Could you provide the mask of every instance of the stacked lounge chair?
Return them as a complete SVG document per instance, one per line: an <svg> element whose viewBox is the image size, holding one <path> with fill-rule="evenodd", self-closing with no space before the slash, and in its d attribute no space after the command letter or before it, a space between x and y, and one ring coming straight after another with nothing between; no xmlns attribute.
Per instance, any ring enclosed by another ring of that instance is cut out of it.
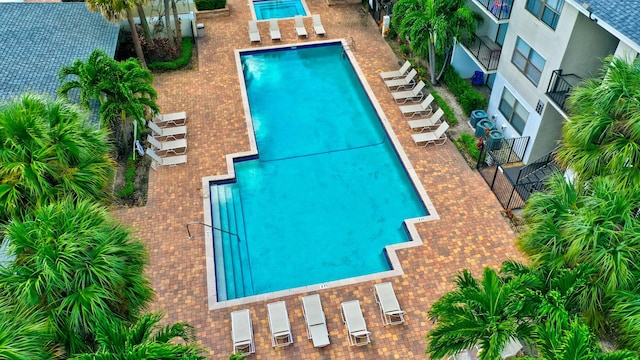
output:
<svg viewBox="0 0 640 360"><path fill-rule="evenodd" d="M295 34L299 37L301 36L308 37L308 34L304 25L303 19L302 16L298 15L294 17Z"/></svg>
<svg viewBox="0 0 640 360"><path fill-rule="evenodd" d="M261 39L259 31L257 26L257 22L253 20L249 20L248 23L249 33L250 43L256 42L260 43Z"/></svg>
<svg viewBox="0 0 640 360"><path fill-rule="evenodd" d="M360 306L359 300L354 300L341 303L341 313L342 319L346 327L348 334L349 346L363 346L368 344L371 342L370 337L370 333L367 329L366 323Z"/></svg>
<svg viewBox="0 0 640 360"><path fill-rule="evenodd" d="M315 347L323 347L329 345L330 343L325 314L322 308L321 300L319 294L312 294L314 295L309 295L302 298L302 309L306 324L308 339L312 340Z"/></svg>
<svg viewBox="0 0 640 360"><path fill-rule="evenodd" d="M250 311L247 309L231 312L233 349L233 353L240 353L245 356L255 353L255 346Z"/></svg>
<svg viewBox="0 0 640 360"><path fill-rule="evenodd" d="M187 144L186 135L187 131L186 126L186 112L177 112L179 113L161 114L154 116L153 121L148 122L148 126L152 133L146 138L152 147L146 150L146 154L153 160L151 168L156 169L157 165L166 166L173 166L187 162L186 152L187 148Z"/></svg>
<svg viewBox="0 0 640 360"><path fill-rule="evenodd" d="M314 31L317 36L326 36L326 32L321 22L319 13L314 15L312 15L312 23Z"/></svg>
<svg viewBox="0 0 640 360"><path fill-rule="evenodd" d="M282 301L267 304L269 321L269 325L271 333L272 347L282 347L287 346L293 343L292 333L285 302Z"/></svg>
<svg viewBox="0 0 640 360"><path fill-rule="evenodd" d="M277 20L273 19L269 21L269 26L270 36L272 40L273 41L277 40L281 40L281 34Z"/></svg>
<svg viewBox="0 0 640 360"><path fill-rule="evenodd" d="M374 297L380 309L383 325L396 325L404 323L404 311L401 309L392 286L391 281L374 285Z"/></svg>

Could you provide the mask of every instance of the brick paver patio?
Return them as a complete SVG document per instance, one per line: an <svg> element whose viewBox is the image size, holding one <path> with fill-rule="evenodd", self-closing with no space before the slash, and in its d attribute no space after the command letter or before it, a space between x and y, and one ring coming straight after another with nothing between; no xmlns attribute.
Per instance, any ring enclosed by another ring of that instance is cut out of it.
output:
<svg viewBox="0 0 640 360"><path fill-rule="evenodd" d="M460 269L467 268L479 275L483 266L498 267L504 259L520 257L514 246L514 234L500 212L501 207L478 173L471 170L450 141L443 146L416 147L411 140L409 127L377 73L399 68L397 59L380 35L378 27L370 17L362 17L359 4L329 7L323 0L311 0L306 2L312 13L320 14L329 39L352 38L356 43L354 54L359 64L440 216L440 220L419 224L418 229L425 244L420 247L403 250L398 253L406 275L391 278L401 305L407 312L405 325L383 327L373 295L373 281L320 291L330 332L331 345L316 350L307 339L300 301L304 294L284 297L288 307L295 343L287 348L273 349L270 342L266 302L258 302L241 308L249 308L252 315L257 352L251 359L406 359L425 358L425 335L432 325L426 316L431 303L451 288L451 280ZM155 84L162 112L186 111L188 116L188 164L160 169L150 173L147 207L119 210L115 213L124 223L135 228L136 235L148 245L151 263L148 269L156 295L152 310L163 310L170 322L183 321L194 326L199 340L214 359L227 359L232 350L230 312L240 307L209 311L207 304L204 234L203 227L193 226L194 240L188 240L185 224L191 221L203 221L202 177L226 173L225 154L249 150L248 140L233 49L262 46L248 44L247 21L251 18L249 7L244 1L230 0L231 16L204 20L206 37L198 40L198 70L157 75ZM349 347L339 308L341 302L359 298L373 343L363 347ZM280 20L283 43L315 41L310 17L304 19L310 39L296 39L292 20ZM271 44L267 23L259 23L263 46Z"/></svg>

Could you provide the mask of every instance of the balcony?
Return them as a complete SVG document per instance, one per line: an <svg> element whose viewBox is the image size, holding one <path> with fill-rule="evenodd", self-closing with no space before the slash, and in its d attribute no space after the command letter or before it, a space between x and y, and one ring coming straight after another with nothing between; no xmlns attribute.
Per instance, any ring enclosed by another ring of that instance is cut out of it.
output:
<svg viewBox="0 0 640 360"><path fill-rule="evenodd" d="M488 72L497 70L498 65L501 53L501 47L486 36L478 36L477 34L473 34L472 38L465 42L464 44L466 48L477 60L484 68Z"/></svg>
<svg viewBox="0 0 640 360"><path fill-rule="evenodd" d="M578 76L574 74L562 74L562 69L554 70L546 92L546 95L566 113L567 113L566 105L566 101L572 90L582 79Z"/></svg>
<svg viewBox="0 0 640 360"><path fill-rule="evenodd" d="M475 0L479 5L484 8L490 13L498 20L502 20L509 19L511 14L511 10L513 6L513 0L506 0L502 1L498 0Z"/></svg>

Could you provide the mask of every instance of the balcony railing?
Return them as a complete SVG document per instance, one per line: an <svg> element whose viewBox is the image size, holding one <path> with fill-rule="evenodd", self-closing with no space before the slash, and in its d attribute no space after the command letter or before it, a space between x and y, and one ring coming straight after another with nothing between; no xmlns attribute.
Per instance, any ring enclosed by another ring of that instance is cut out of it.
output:
<svg viewBox="0 0 640 360"><path fill-rule="evenodd" d="M476 0L481 6L485 8L498 20L509 19L511 14L511 12L513 5L513 0L506 0L502 1L498 0Z"/></svg>
<svg viewBox="0 0 640 360"><path fill-rule="evenodd" d="M546 95L559 106L562 110L566 112L566 101L574 86L578 84L581 79L580 77L574 74L562 74L562 69L552 71L552 76L547 89Z"/></svg>
<svg viewBox="0 0 640 360"><path fill-rule="evenodd" d="M478 36L477 34L473 34L472 38L465 42L465 46L484 67L488 71L493 71L497 69L501 53L501 47L487 37L485 36Z"/></svg>

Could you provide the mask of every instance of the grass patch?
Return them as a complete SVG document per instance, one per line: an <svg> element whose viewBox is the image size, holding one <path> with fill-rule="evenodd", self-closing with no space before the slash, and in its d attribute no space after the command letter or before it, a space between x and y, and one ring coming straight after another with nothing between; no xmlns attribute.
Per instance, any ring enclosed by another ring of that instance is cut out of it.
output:
<svg viewBox="0 0 640 360"><path fill-rule="evenodd" d="M473 135L466 133L461 133L460 138L454 141L455 144L459 151L464 151L469 154L471 158L477 161L479 157L480 152L477 146L477 139Z"/></svg>
<svg viewBox="0 0 640 360"><path fill-rule="evenodd" d="M183 37L182 42L182 52L181 57L173 61L165 62L156 62L148 64L148 68L151 70L158 70L167 71L176 70L185 67L190 61L192 56L193 46L192 37Z"/></svg>
<svg viewBox="0 0 640 360"><path fill-rule="evenodd" d="M125 172L125 184L123 188L118 191L116 195L120 198L127 198L132 196L134 192L135 188L135 184L134 180L136 175L136 162L130 157L127 162L127 168Z"/></svg>
<svg viewBox="0 0 640 360"><path fill-rule="evenodd" d="M444 99L434 90L432 90L431 93L438 105L443 111L444 112L444 116L447 118L448 122L451 126L455 126L457 123L457 119L454 114L453 110L452 110Z"/></svg>

